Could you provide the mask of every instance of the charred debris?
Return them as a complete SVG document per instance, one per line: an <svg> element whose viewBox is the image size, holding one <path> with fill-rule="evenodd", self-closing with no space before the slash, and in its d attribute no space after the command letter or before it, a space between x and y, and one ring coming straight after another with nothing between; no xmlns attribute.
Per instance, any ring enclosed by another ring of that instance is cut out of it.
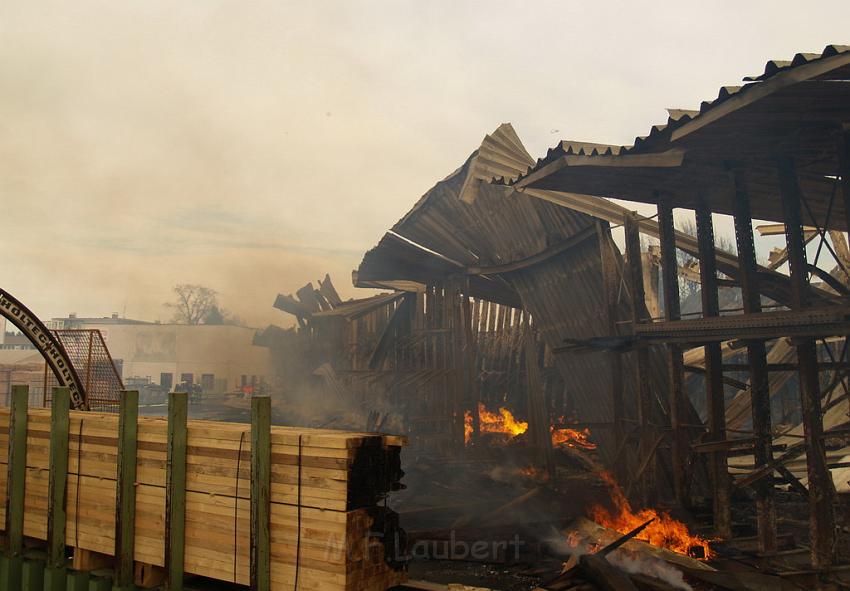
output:
<svg viewBox="0 0 850 591"><path fill-rule="evenodd" d="M669 109L669 119L627 147L564 140L535 162L509 123L494 130L456 171L435 185L367 252L353 276L354 286L382 290L381 294L342 302L329 276L273 303L298 321L295 329L267 328L256 340L274 350L290 391L275 408L285 419L315 426L344 426L406 434L411 440L404 459L406 489L389 499L407 532L412 575L425 590L449 583L504 589L782 589L843 588L849 575L845 511L850 475L847 336L850 332L850 253L844 233L850 228L850 48L830 45L821 53L768 62L765 70L692 110ZM715 222L734 228L734 249L716 247ZM786 237L765 262L756 240L766 234ZM674 228L675 210L695 212L694 235ZM649 204L654 213L639 215L609 198Z"/></svg>

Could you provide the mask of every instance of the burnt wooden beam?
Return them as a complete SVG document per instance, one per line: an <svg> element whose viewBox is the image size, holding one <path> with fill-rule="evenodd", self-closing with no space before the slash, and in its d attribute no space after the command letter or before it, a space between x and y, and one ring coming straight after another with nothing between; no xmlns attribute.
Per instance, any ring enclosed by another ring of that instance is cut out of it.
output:
<svg viewBox="0 0 850 591"><path fill-rule="evenodd" d="M842 335L850 332L850 306L840 305L832 305L796 311L747 312L746 307L743 314L720 316L636 325L633 337L648 344L665 344L670 341L699 344L715 341L752 340L767 340L785 337L816 337Z"/></svg>
<svg viewBox="0 0 850 591"><path fill-rule="evenodd" d="M739 261L739 274L745 314L761 314L761 296L749 200L743 170L737 169L732 172L734 196L734 224ZM751 402L753 431L755 436L754 457L756 467L764 466L772 462L772 431L770 409L769 382L765 344L763 340L748 340L747 345L748 361L750 365ZM762 480L755 484L759 551L770 552L776 550L776 525L774 485L768 480Z"/></svg>
<svg viewBox="0 0 850 591"><path fill-rule="evenodd" d="M844 361L838 361L834 362L819 362L818 367L819 371L830 371L850 369L850 362ZM797 371L799 367L797 363L768 363L767 367L769 371L776 372L786 372ZM723 371L735 372L733 371L746 371L748 368L747 364L737 363L723 363Z"/></svg>
<svg viewBox="0 0 850 591"><path fill-rule="evenodd" d="M648 321L645 315L645 295L642 268L638 217L636 213L627 213L624 217L625 246L627 261L627 269L626 274L631 295L631 320L635 326ZM651 418L652 401L649 382L649 363L648 350L644 347L638 347L635 353L636 385L639 432L639 442L638 457L646 458L652 454L651 450L655 438L654 429L650 422ZM655 486L656 471L652 459L653 468L642 472L638 485L640 499L645 504L652 503Z"/></svg>
<svg viewBox="0 0 850 591"><path fill-rule="evenodd" d="M666 358L669 382L669 401L672 449L671 455L674 492L677 500L683 506L689 505L687 497L687 460L689 443L686 439L686 433L681 427L684 410L684 375L682 349L678 344L672 343L666 346ZM669 198L660 198L658 205L658 217L661 253L661 261L664 301L664 315L666 321L676 321L681 319L681 306L680 302L673 208Z"/></svg>
<svg viewBox="0 0 850 591"><path fill-rule="evenodd" d="M796 345L802 413L809 484L810 528L813 567L818 568L826 567L833 563L835 543L834 486L827 464L823 439L823 421L821 405L816 344L813 338L800 338ZM808 279L806 255L803 237L800 190L793 158L781 156L776 160L789 260L792 299L791 305L792 311L802 311L808 306L807 289Z"/></svg>
<svg viewBox="0 0 850 591"><path fill-rule="evenodd" d="M695 214L699 252L702 312L704 317L719 317L719 312L715 244L712 214L703 197L699 195ZM708 439L712 442L726 440L725 404L721 345L718 341L705 344L705 381L708 416ZM714 526L720 537L731 538L731 489L728 471L728 460L726 451L721 448L712 452L709 458L710 472L712 477Z"/></svg>

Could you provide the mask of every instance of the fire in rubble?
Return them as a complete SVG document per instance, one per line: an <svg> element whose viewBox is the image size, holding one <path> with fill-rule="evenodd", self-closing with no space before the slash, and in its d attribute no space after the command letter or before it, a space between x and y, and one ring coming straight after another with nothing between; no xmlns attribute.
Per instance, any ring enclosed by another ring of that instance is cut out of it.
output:
<svg viewBox="0 0 850 591"><path fill-rule="evenodd" d="M503 407L499 408L498 413L489 411L483 403L479 403L478 408L480 429L481 433L500 434L504 435L505 442L528 431L528 423L515 418L511 411ZM550 426L552 445L556 447L570 447L591 450L597 448L596 444L590 441L590 432L587 428L579 430L568 428L561 428ZM473 416L471 411L466 410L464 420L464 437L466 445L470 443L474 431L473 424ZM563 422L563 417L558 421Z"/></svg>
<svg viewBox="0 0 850 591"><path fill-rule="evenodd" d="M609 487L609 492L613 506L612 510L598 504L591 507L588 512L589 517L600 525L624 534L629 532L649 520L655 520L637 535L637 539L643 540L655 546L667 549L680 554L689 555L704 560L710 559L713 555L708 540L700 536L691 534L685 524L672 518L667 512L654 510L650 508L634 511L619 485L610 473L604 472L599 474Z"/></svg>
<svg viewBox="0 0 850 591"><path fill-rule="evenodd" d="M568 428L557 428L553 426L550 427L552 443L553 447L568 447L579 448L587 450L591 450L596 449L597 445L590 441L590 430L586 428L579 430Z"/></svg>
<svg viewBox="0 0 850 591"><path fill-rule="evenodd" d="M490 412L482 402L478 406L480 433L492 433L505 435L507 439L511 439L526 432L528 428L528 423L524 421L518 421L508 409L500 407L498 413ZM465 443L470 443L473 431L473 417L471 411L466 411L464 427Z"/></svg>

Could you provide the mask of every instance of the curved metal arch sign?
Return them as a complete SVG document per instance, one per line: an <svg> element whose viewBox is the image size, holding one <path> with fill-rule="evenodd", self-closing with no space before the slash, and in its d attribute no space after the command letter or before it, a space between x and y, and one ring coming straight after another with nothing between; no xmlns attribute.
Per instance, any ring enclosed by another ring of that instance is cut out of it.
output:
<svg viewBox="0 0 850 591"><path fill-rule="evenodd" d="M23 304L4 290L0 288L0 314L6 318L27 336L44 358L56 377L59 384L69 388L72 407L78 409L85 409L87 405L85 392L80 379L64 347L47 327Z"/></svg>

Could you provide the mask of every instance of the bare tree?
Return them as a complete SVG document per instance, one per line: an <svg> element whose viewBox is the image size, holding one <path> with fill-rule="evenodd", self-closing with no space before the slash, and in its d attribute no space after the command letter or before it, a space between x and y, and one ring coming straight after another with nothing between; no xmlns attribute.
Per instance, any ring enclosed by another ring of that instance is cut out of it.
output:
<svg viewBox="0 0 850 591"><path fill-rule="evenodd" d="M175 285L173 290L176 295L175 301L164 305L174 309L173 321L178 323L194 325L204 323L213 310L218 310L217 297L217 292L210 288L198 285L184 284Z"/></svg>

